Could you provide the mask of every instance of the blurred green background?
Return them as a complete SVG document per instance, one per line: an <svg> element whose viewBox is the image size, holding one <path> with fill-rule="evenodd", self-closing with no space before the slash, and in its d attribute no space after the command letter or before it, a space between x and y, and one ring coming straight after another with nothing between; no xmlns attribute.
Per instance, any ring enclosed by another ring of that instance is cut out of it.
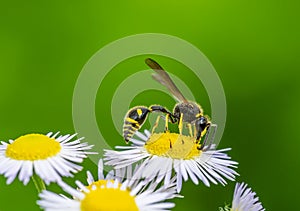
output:
<svg viewBox="0 0 300 211"><path fill-rule="evenodd" d="M0 6L0 117L0 140L7 141L26 133L37 132L60 131L64 134L74 132L72 117L72 97L74 85L83 66L94 53L105 45L117 39L133 34L150 32L170 34L186 40L199 48L210 60L221 78L227 98L227 122L223 138L219 148L232 147L231 157L239 162L238 172L242 175L236 180L246 182L256 191L265 208L269 210L295 210L297 206L300 166L298 128L300 116L299 84L300 68L299 56L300 42L299 13L300 5L299 1L257 1L216 1L190 0L178 2L172 1L86 1L1 1ZM124 143L116 131L109 115L112 95L118 83L131 74L145 68L143 61L144 57L135 57L121 63L108 74L98 92L96 106L97 121L105 137L114 140L111 145ZM184 199L175 200L176 204L175 210L217 210L218 207L231 202L235 183L231 182L225 188L219 185L208 188L201 184L196 186L189 182L183 186ZM4 177L0 176L0 211L23 210L39 210L36 204L37 194L32 183L26 186L17 181L7 187ZM165 58L156 57L171 72L186 82L206 111L210 113L208 97L202 86L184 66ZM137 96L131 105L157 103L165 105L171 110L175 102L165 94L153 91L149 91ZM95 165L88 160L84 162L85 169L90 169L95 173ZM86 176L82 172L75 177L82 179ZM52 184L51 189L57 189Z"/></svg>

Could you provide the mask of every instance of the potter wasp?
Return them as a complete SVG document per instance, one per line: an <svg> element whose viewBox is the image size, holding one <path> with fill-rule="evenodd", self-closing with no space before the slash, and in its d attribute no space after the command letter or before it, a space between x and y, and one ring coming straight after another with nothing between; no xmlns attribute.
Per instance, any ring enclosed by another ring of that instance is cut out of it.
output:
<svg viewBox="0 0 300 211"><path fill-rule="evenodd" d="M217 124L212 124L207 115L204 115L203 110L198 103L187 100L180 91L174 83L168 74L157 62L150 58L147 58L145 61L148 66L156 72L152 75L153 79L166 87L170 92L179 102L174 107L173 112L160 105L151 105L150 107L142 106L136 106L130 109L125 116L124 120L123 129L123 136L127 144L131 138L132 138L136 131L140 129L145 121L149 114L153 112L160 112L165 114L165 132L169 131L168 130L168 123L178 123L179 133L182 134L183 123L185 123L189 129L190 135L195 137L195 141L199 143L202 137L205 136L205 138L203 142L199 148L201 151L208 143L209 133L213 127L214 128L213 133L209 142L210 145L214 139L215 133L217 128ZM159 120L160 116L159 115L152 131L157 127ZM193 126L195 131L193 136Z"/></svg>

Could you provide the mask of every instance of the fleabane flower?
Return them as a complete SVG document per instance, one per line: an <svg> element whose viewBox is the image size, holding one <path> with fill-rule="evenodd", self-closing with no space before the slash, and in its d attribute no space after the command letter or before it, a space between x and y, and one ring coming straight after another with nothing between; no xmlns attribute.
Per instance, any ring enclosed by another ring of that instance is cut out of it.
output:
<svg viewBox="0 0 300 211"><path fill-rule="evenodd" d="M237 173L233 168L236 168L238 163L232 160L225 152L230 150L230 148L218 150L214 149L214 147L205 147L201 149L200 144L192 137L169 132L161 133L154 133L152 134L148 131L146 129L144 134L137 131L135 134L139 139L131 138L132 146L118 146L117 149L121 149L123 151L105 150L104 156L105 164L113 166L116 169L122 168L132 164L141 162L141 165L136 175L151 180L155 179L158 183L164 179L165 183L167 184L171 177L173 171L175 171L177 178L177 191L180 192L182 185L182 180L186 181L190 178L197 185L201 180L207 187L212 183L216 184L220 183L223 185L228 184L224 178L234 181Z"/></svg>
<svg viewBox="0 0 300 211"><path fill-rule="evenodd" d="M93 146L86 143L81 143L82 138L71 140L77 135L63 135L58 136L59 133L54 134L51 132L46 135L40 134L28 134L20 137L14 140L9 140L9 143L1 141L0 148L0 174L5 176L7 179L6 183L9 184L13 182L16 177L26 185L34 174L38 176L47 184L54 182L60 181L62 176L71 176L82 169L82 166L78 165L77 164L82 162L85 157L92 152L88 152Z"/></svg>
<svg viewBox="0 0 300 211"><path fill-rule="evenodd" d="M253 192L249 186L247 189L247 184L243 183L237 183L235 187L235 189L232 204L232 209L231 207L230 211L263 211L265 210L262 205L260 201L259 203L259 198L257 197L255 192Z"/></svg>
<svg viewBox="0 0 300 211"><path fill-rule="evenodd" d="M91 173L87 173L88 177L87 181L89 185L85 186L80 182L76 180L77 190L62 182L59 183L62 188L74 198L71 198L45 190L39 194L40 200L37 202L39 206L47 211L57 210L66 211L95 211L99 210L112 211L134 211L138 210L143 211L157 211L168 210L174 206L174 203L169 202L165 202L165 200L173 198L177 196L174 182L175 178L171 180L171 183L167 186L158 187L158 184L154 182L135 180L130 165L126 172L126 168L109 172L105 178L103 174L103 164L101 159L98 165L98 179L96 182Z"/></svg>

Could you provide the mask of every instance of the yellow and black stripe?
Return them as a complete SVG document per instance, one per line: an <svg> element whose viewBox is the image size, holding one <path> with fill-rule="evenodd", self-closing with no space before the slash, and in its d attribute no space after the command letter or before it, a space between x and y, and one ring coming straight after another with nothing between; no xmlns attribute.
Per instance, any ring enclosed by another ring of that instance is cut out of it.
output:
<svg viewBox="0 0 300 211"><path fill-rule="evenodd" d="M145 121L147 117L150 112L161 112L166 114L166 121L170 120L174 124L177 120L175 116L165 108L159 105L153 105L149 107L150 108L143 106L137 106L130 109L125 116L124 120L123 131L123 136L126 142L128 143L128 141L132 138L136 131L140 129Z"/></svg>
<svg viewBox="0 0 300 211"><path fill-rule="evenodd" d="M132 138L136 131L140 129L144 122L148 114L151 110L144 106L136 106L128 111L124 119L123 132L123 136L126 142L128 143L128 141Z"/></svg>

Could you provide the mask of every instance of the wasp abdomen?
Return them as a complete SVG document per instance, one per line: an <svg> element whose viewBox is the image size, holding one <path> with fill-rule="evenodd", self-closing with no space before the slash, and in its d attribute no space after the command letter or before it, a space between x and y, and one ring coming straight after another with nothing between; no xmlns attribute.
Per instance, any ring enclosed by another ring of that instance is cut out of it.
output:
<svg viewBox="0 0 300 211"><path fill-rule="evenodd" d="M128 111L126 115L124 120L123 131L123 136L126 142L128 142L133 136L137 130L141 128L147 116L150 111L147 107L143 106L136 106Z"/></svg>

